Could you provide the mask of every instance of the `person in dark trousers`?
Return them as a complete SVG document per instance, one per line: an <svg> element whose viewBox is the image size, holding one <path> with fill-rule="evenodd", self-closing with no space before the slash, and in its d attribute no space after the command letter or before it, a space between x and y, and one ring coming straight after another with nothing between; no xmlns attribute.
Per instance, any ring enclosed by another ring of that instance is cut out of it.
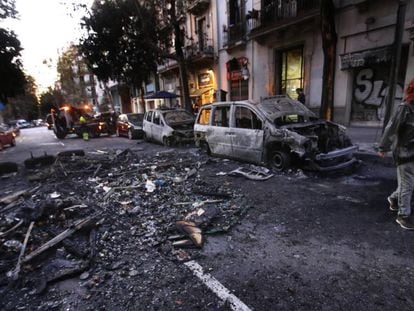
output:
<svg viewBox="0 0 414 311"><path fill-rule="evenodd" d="M297 100L300 102L305 105L306 99L305 95L302 88L298 88L297 87L296 92L298 95Z"/></svg>
<svg viewBox="0 0 414 311"><path fill-rule="evenodd" d="M405 91L404 101L399 105L397 110L387 124L380 142L378 155L383 158L387 152L392 150L394 159L397 166L397 177L398 187L387 199L389 203L389 210L399 212L396 221L402 228L409 230L414 230L414 225L410 218L412 193L414 189L414 78L409 84Z"/></svg>

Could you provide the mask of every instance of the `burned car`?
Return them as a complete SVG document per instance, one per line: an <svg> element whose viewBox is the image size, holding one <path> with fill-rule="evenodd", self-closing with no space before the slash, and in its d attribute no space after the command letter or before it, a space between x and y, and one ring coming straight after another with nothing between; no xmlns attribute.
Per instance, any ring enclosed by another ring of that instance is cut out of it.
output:
<svg viewBox="0 0 414 311"><path fill-rule="evenodd" d="M160 142L167 146L171 146L177 143L194 143L194 134L193 130L194 124L194 116L187 111L182 109L166 109L158 109L147 111L144 116L143 126L144 134L144 139L148 141L155 141Z"/></svg>
<svg viewBox="0 0 414 311"><path fill-rule="evenodd" d="M358 149L351 142L345 131L344 127L335 123L318 119L312 112L301 103L286 96L263 97L259 102L246 101L234 102L220 102L203 106L198 113L194 128L195 144L213 155L225 157L262 165L267 164L276 170L284 170L293 164L297 164L304 168L321 171L345 168L356 162L353 153Z"/></svg>

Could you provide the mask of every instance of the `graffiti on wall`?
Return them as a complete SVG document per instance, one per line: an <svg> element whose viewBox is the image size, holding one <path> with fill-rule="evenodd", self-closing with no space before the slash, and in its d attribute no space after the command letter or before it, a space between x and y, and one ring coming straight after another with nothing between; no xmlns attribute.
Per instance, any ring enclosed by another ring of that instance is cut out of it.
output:
<svg viewBox="0 0 414 311"><path fill-rule="evenodd" d="M352 106L351 119L353 121L383 121L385 114L386 99L389 88L388 84L389 66L373 66L369 68L355 69ZM403 94L403 82L398 81L395 97L395 105L397 105L401 102Z"/></svg>

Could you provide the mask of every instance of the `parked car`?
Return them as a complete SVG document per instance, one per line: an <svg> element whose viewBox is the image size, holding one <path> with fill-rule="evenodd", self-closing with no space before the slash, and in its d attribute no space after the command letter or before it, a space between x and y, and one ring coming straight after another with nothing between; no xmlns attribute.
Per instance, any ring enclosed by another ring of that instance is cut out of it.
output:
<svg viewBox="0 0 414 311"><path fill-rule="evenodd" d="M160 142L167 146L171 146L177 143L183 143L194 142L194 116L186 110L180 109L156 109L145 112L143 124L144 135L144 139L154 141Z"/></svg>
<svg viewBox="0 0 414 311"><path fill-rule="evenodd" d="M358 149L351 142L347 135L343 126L335 123L318 119L312 112L301 103L286 96L265 97L259 102L246 101L234 102L221 102L202 106L198 114L194 128L195 144L213 155L231 158L261 165L267 164L276 170L284 170L295 162L305 168L322 171L337 169L347 167L356 161L352 154Z"/></svg>
<svg viewBox="0 0 414 311"><path fill-rule="evenodd" d="M16 123L18 122L16 121L10 121L9 120L8 125L4 125L4 123L2 126L12 131L14 136L16 137L20 135L20 130Z"/></svg>
<svg viewBox="0 0 414 311"><path fill-rule="evenodd" d="M144 135L143 126L143 122L144 114L132 113L126 114L119 114L116 124L116 136L126 136L130 139L142 138Z"/></svg>
<svg viewBox="0 0 414 311"><path fill-rule="evenodd" d="M3 149L5 145L15 146L16 145L15 136L13 135L13 131L9 129L4 126L0 126L0 150L2 150Z"/></svg>
<svg viewBox="0 0 414 311"><path fill-rule="evenodd" d="M28 128L31 127L31 124L27 121L23 119L19 119L21 120L17 120L16 124L18 128L19 127L20 129L24 128Z"/></svg>

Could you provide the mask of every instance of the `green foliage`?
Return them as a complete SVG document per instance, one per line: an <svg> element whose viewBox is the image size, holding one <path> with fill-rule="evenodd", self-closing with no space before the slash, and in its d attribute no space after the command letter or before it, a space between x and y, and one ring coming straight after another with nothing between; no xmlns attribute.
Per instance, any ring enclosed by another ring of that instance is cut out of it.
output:
<svg viewBox="0 0 414 311"><path fill-rule="evenodd" d="M88 101L88 96L86 92L86 88L89 84L85 82L85 76L90 74L83 58L79 55L77 47L71 46L59 57L57 65L57 69L59 76L60 87L63 95L66 101L72 104L78 104L85 101Z"/></svg>
<svg viewBox="0 0 414 311"><path fill-rule="evenodd" d="M82 40L81 49L94 73L100 80L105 82L112 80L134 85L140 85L148 80L156 70L159 57L158 40L158 30L156 18L156 9L152 1L123 0L95 1L89 15L83 18L83 25L89 34Z"/></svg>
<svg viewBox="0 0 414 311"><path fill-rule="evenodd" d="M18 94L23 94L26 81L19 58L20 58L20 53L22 49L19 41L14 33L0 27L0 101L7 102L8 98L16 96ZM15 9L15 0L0 0L0 20L11 17L11 18L15 17L17 13Z"/></svg>
<svg viewBox="0 0 414 311"><path fill-rule="evenodd" d="M6 111L3 114L5 119L11 120L12 119L21 119L19 118L30 120L37 119L39 112L38 100L36 96L36 85L34 80L32 76L28 76L24 78L27 82L23 91L23 93L9 99Z"/></svg>
<svg viewBox="0 0 414 311"><path fill-rule="evenodd" d="M59 107L64 103L64 99L62 94L60 90L50 88L45 92L40 95L40 113L43 118L50 112L52 108L56 108Z"/></svg>

